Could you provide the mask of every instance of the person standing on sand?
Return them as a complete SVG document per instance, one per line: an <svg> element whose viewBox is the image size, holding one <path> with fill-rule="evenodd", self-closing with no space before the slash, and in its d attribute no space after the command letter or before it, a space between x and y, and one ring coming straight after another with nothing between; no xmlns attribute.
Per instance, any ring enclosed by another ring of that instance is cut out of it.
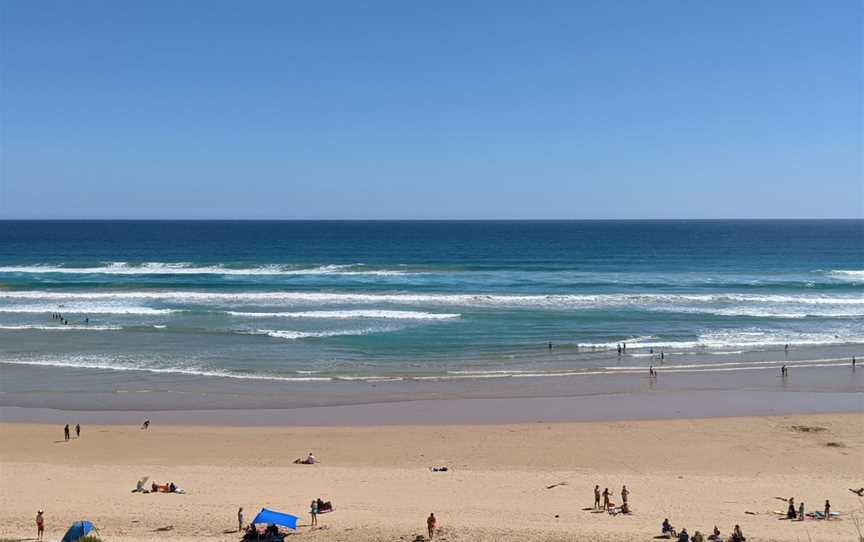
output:
<svg viewBox="0 0 864 542"><path fill-rule="evenodd" d="M69 441L70 439L70 429L68 424L66 424L64 428L64 441Z"/></svg>
<svg viewBox="0 0 864 542"><path fill-rule="evenodd" d="M437 525L437 521L434 515L434 513L430 513L429 517L427 519L427 523L428 539L431 541L433 538L435 529Z"/></svg>
<svg viewBox="0 0 864 542"><path fill-rule="evenodd" d="M80 424L76 424L75 428L76 434L76 438L80 438L81 428Z"/></svg>
<svg viewBox="0 0 864 542"><path fill-rule="evenodd" d="M805 506L803 501L802 500L799 504L798 511L798 520L800 521L804 521L805 517Z"/></svg>
<svg viewBox="0 0 864 542"><path fill-rule="evenodd" d="M599 489L599 485L595 485L594 492L594 508L598 510L600 509L601 495L601 493Z"/></svg>
<svg viewBox="0 0 864 542"><path fill-rule="evenodd" d="M830 520L830 514L831 506L830 501L826 499L824 508L824 512L825 520Z"/></svg>
<svg viewBox="0 0 864 542"><path fill-rule="evenodd" d="M36 518L37 534L37 540L42 540L44 532L44 521L43 510L39 509L37 512Z"/></svg>
<svg viewBox="0 0 864 542"><path fill-rule="evenodd" d="M856 359L854 355L852 358L852 365L853 371L856 367Z"/></svg>
<svg viewBox="0 0 864 542"><path fill-rule="evenodd" d="M629 491L626 487L626 485L625 484L622 488L621 492L622 506L628 504L628 501Z"/></svg>
<svg viewBox="0 0 864 542"><path fill-rule="evenodd" d="M238 533L242 532L244 524L244 520L243 509L242 507L239 507L237 515L238 523Z"/></svg>
<svg viewBox="0 0 864 542"><path fill-rule="evenodd" d="M611 494L607 486L607 488L605 488L602 494L603 498L603 508L604 510L608 510L610 506L610 498L609 500L610 494Z"/></svg>
<svg viewBox="0 0 864 542"><path fill-rule="evenodd" d="M142 430L146 430L149 429L150 424L150 420L148 419L144 421L141 427Z"/></svg>
<svg viewBox="0 0 864 542"><path fill-rule="evenodd" d="M318 504L318 499L311 501L310 509L311 521L311 526L317 526L318 522L317 517L319 511Z"/></svg>

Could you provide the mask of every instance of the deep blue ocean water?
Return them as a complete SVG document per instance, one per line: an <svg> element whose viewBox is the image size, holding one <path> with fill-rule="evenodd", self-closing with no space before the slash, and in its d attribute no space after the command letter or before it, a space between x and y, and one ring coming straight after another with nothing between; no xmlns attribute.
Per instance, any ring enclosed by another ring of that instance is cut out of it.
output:
<svg viewBox="0 0 864 542"><path fill-rule="evenodd" d="M754 364L739 356L760 351L764 360L785 352L786 343L794 352L813 350L815 360L820 349L864 344L864 220L830 221L649 221L425 222L101 221L0 222L0 362L121 370L295 379L406 377L455 378L619 370L654 363L746 368ZM617 345L627 342L627 356L617 356Z"/></svg>

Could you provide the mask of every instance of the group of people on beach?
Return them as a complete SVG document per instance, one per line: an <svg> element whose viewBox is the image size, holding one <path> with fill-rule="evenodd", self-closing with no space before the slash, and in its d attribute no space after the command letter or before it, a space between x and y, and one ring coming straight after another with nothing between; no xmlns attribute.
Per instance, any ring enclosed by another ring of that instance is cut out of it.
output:
<svg viewBox="0 0 864 542"><path fill-rule="evenodd" d="M607 486L601 493L599 485L595 485L594 492L594 510L600 510L605 511L614 515L619 513L624 514L630 514L628 498L630 493L625 484L623 485L620 493L621 499L621 505L616 507L611 500L611 492ZM601 503L601 496L602 498L602 506Z"/></svg>
<svg viewBox="0 0 864 542"><path fill-rule="evenodd" d="M705 542L706 538L699 530L695 531L692 536L688 533L686 528L682 528L679 534L666 517L661 525L661 536L670 539L674 539L678 542ZM728 542L746 542L746 538L743 534L740 525L736 524L732 532L728 538ZM718 542L722 542L723 538L717 525L714 525L712 534L707 537L707 541Z"/></svg>
<svg viewBox="0 0 864 542"><path fill-rule="evenodd" d="M798 506L796 509L794 497L790 497L789 499L786 499L787 505L786 519L793 520L804 521L807 516L820 519L830 520L831 516L831 504L829 499L826 498L822 512L812 512L809 514L805 514L805 505L803 501L799 502Z"/></svg>
<svg viewBox="0 0 864 542"><path fill-rule="evenodd" d="M70 425L66 424L64 427L64 441L69 441L71 437L70 434ZM76 438L80 438L81 430L80 424L76 424L74 428L76 434Z"/></svg>

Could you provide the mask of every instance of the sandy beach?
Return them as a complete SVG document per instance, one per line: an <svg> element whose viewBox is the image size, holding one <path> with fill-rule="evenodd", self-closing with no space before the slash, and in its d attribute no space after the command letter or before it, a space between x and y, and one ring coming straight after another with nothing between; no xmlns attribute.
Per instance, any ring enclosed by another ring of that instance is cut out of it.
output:
<svg viewBox="0 0 864 542"><path fill-rule="evenodd" d="M236 511L242 505L248 520L263 506L301 516L297 537L310 540L413 541L425 531L425 517L433 511L439 519L440 540L459 541L478 540L652 540L665 516L677 527L708 534L716 523L725 536L739 523L750 540L857 540L856 521L864 518L862 501L847 489L864 486L864 415L858 413L783 416L501 425L440 425L340 427L240 427L153 425L149 432L130 425L84 425L81 437L64 443L60 425L6 423L0 426L0 537L27 539L35 536L35 510L45 509L47 540L57 540L73 520L92 519L106 540L236 540ZM807 510L820 509L826 497L841 515L838 520L793 522L779 519L772 511L786 508L775 496L804 500ZM616 503L623 483L629 488L633 515L613 516L591 511L594 484L611 490ZM187 494L132 494L136 481L145 475L161 483L174 480ZM309 527L309 502L317 497L333 501L336 511L320 517L319 529ZM315 466L293 465L292 461L312 450L321 461ZM449 466L448 472L431 472L433 466Z"/></svg>

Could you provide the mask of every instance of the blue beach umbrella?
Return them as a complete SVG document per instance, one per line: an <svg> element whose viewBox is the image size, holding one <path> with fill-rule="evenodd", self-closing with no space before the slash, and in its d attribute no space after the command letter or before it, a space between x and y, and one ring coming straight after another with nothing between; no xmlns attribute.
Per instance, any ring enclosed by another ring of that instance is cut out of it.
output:
<svg viewBox="0 0 864 542"><path fill-rule="evenodd" d="M295 516L270 510L263 507L256 517L252 520L251 524L272 524L296 530L298 518Z"/></svg>
<svg viewBox="0 0 864 542"><path fill-rule="evenodd" d="M95 527L91 521L77 521L68 529L61 542L75 542L79 540L95 529Z"/></svg>

